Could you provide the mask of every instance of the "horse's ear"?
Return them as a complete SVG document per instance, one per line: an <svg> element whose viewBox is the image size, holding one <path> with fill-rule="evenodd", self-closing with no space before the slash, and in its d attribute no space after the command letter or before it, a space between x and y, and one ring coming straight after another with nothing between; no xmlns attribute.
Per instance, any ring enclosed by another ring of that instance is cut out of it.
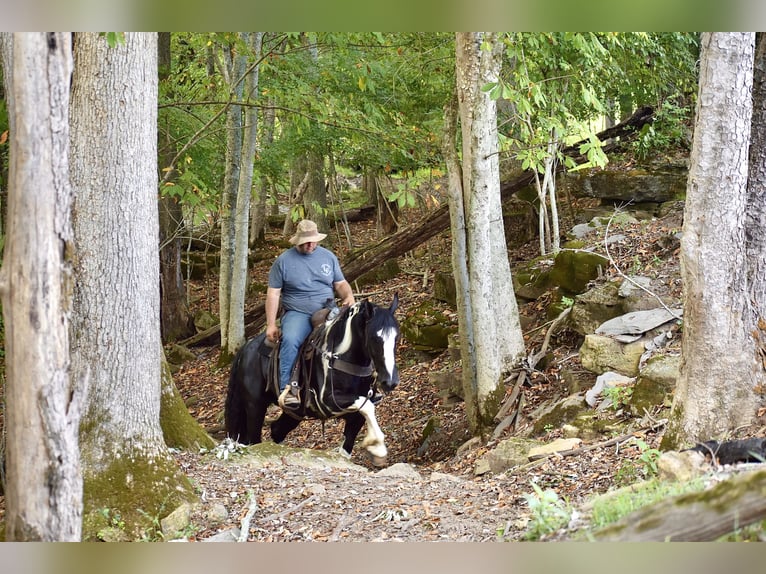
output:
<svg viewBox="0 0 766 574"><path fill-rule="evenodd" d="M364 299L361 303L361 308L362 316L369 319L373 313L373 306L369 299Z"/></svg>
<svg viewBox="0 0 766 574"><path fill-rule="evenodd" d="M389 308L390 312L393 313L398 308L399 302L398 293L395 293L394 296L393 300Z"/></svg>

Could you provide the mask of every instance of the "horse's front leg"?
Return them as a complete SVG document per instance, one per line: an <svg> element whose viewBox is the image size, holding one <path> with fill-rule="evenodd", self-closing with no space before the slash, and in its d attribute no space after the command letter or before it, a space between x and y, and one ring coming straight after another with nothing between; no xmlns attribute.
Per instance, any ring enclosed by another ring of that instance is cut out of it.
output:
<svg viewBox="0 0 766 574"><path fill-rule="evenodd" d="M387 457L387 449L384 442L385 437L377 421L375 414L375 407L373 403L365 397L360 397L355 405L357 405L358 411L364 418L366 422L367 432L361 444L368 452L374 466L385 466Z"/></svg>

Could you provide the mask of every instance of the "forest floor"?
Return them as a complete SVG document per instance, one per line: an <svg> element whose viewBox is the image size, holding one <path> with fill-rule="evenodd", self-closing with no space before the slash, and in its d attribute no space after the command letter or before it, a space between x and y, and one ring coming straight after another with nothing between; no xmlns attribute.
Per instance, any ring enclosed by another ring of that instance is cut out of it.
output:
<svg viewBox="0 0 766 574"><path fill-rule="evenodd" d="M565 329L553 336L549 345L553 355L545 369L534 372L523 390L522 424L492 440L471 439L463 404L444 404L428 374L453 367L447 353L434 357L415 352L403 339L399 354L401 385L378 405L377 418L386 435L389 469L374 469L360 448L354 450L351 467L344 464L306 464L304 457L282 456L263 466L239 464L236 456L226 462L211 454L177 453L178 460L208 503L193 518L198 529L191 539L202 540L239 526L249 510L252 515L247 539L263 541L429 541L436 540L467 541L521 540L528 536L531 511L526 496L534 493L532 482L544 489L552 489L575 509L596 495L641 479L645 470L636 440L595 448L578 456L555 457L498 475L474 473L477 459L512 433L523 434L532 423L530 415L542 402L570 394L559 372L564 364L578 370L577 350L583 338ZM679 296L678 250L662 248L670 233L681 230L678 212L672 217L623 226L618 230L626 239L610 250L616 266L628 272L664 277L669 290ZM438 270L450 271L450 235L443 233L401 259L402 273L395 278L356 293L358 298L367 296L376 303L387 304L398 292L403 316L425 299L432 299L431 283L423 280ZM218 348L194 348L197 359L184 365L174 378L193 415L216 440L224 439L222 415L229 369L217 368ZM282 443L290 448L334 451L341 442L342 426L335 420L325 422L305 421ZM539 351L549 320L545 314L548 295L519 307L526 319L527 353ZM211 278L210 284L194 284L194 307L217 311L215 284ZM640 430L641 426L624 414L626 428L639 429L633 434L651 448L657 448L662 430ZM375 236L374 221L353 224L351 232L355 247L371 242ZM510 253L512 265L536 257L536 241ZM441 430L422 449L424 425L437 415ZM271 258L253 268L253 281L264 285ZM208 510L215 502L227 508L225 518L211 519ZM603 252L603 233L590 236L596 250ZM552 429L540 439L546 441L561 437L561 429ZM613 438L614 434L581 443L585 447ZM608 278L618 275L617 268L606 271ZM343 261L343 247L332 247Z"/></svg>

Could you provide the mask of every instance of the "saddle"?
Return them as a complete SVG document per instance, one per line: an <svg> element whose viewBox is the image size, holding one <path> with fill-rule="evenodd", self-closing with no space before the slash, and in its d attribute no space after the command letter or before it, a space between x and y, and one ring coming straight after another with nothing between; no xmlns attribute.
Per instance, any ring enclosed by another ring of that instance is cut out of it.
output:
<svg viewBox="0 0 766 574"><path fill-rule="evenodd" d="M323 308L312 314L311 321L313 329L300 348L298 352L291 376L291 380L300 382L300 405L290 409L290 414L305 413L310 395L309 388L310 374L314 357L320 345L327 325L326 321L330 312L330 308ZM268 358L268 387L277 397L280 393L279 388L280 375L279 370L279 352L281 341L274 343L265 338L259 348L260 354Z"/></svg>

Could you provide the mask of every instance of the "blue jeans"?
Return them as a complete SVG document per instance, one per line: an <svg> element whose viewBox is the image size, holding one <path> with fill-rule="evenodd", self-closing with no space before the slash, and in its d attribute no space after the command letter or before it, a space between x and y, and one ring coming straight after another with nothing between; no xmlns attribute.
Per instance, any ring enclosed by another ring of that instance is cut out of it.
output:
<svg viewBox="0 0 766 574"><path fill-rule="evenodd" d="M311 315L297 311L289 310L283 314L281 321L280 368L280 392L289 384L291 372L300 347L304 341L312 331L311 319Z"/></svg>

